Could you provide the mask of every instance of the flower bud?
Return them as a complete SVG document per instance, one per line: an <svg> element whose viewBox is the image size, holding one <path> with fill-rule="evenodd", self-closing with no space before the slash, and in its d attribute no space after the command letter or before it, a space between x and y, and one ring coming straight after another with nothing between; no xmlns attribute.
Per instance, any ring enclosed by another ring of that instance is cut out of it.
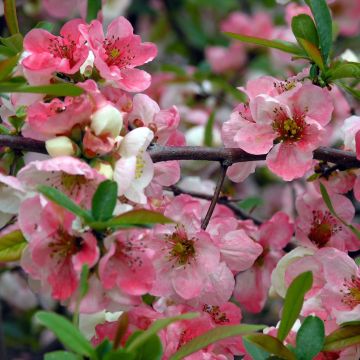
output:
<svg viewBox="0 0 360 360"><path fill-rule="evenodd" d="M101 161L96 161L93 165L92 163L92 167L97 170L97 172L105 177L110 180L114 179L113 178L113 174L114 172L112 167L109 163Z"/></svg>
<svg viewBox="0 0 360 360"><path fill-rule="evenodd" d="M48 153L51 157L66 156L72 156L77 154L77 145L71 141L68 137L64 136L60 136L46 141L45 145Z"/></svg>
<svg viewBox="0 0 360 360"><path fill-rule="evenodd" d="M91 128L96 136L102 135L109 134L114 138L119 135L122 128L123 122L123 116L121 112L113 106L108 104L96 111L91 117Z"/></svg>

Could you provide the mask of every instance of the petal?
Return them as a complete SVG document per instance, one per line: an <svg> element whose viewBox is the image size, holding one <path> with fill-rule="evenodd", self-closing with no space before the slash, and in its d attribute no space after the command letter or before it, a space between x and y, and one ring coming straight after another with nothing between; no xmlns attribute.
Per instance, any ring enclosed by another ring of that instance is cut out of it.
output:
<svg viewBox="0 0 360 360"><path fill-rule="evenodd" d="M141 127L133 130L128 133L123 139L120 145L120 154L125 157L136 156L138 155L140 151L146 150L149 145L153 139L154 135L150 129L146 127Z"/></svg>

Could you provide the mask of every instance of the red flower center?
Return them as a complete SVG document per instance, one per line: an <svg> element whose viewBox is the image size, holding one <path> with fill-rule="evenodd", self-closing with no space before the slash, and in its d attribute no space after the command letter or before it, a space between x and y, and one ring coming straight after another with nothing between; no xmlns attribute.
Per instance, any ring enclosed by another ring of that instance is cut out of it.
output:
<svg viewBox="0 0 360 360"><path fill-rule="evenodd" d="M309 239L317 246L320 248L326 245L330 239L332 235L333 235L339 231L341 231L342 227L338 225L337 220L331 215L329 211L313 210L313 219L310 231L308 235Z"/></svg>
<svg viewBox="0 0 360 360"><path fill-rule="evenodd" d="M83 241L81 237L72 236L61 227L57 231L54 237L54 241L50 242L48 246L51 250L50 258L57 257L59 263L77 253L82 249Z"/></svg>
<svg viewBox="0 0 360 360"><path fill-rule="evenodd" d="M275 118L272 124L273 129L278 135L278 141L289 142L295 142L301 140L304 134L304 130L307 125L305 121L305 114L297 114L296 111L292 119L286 113L282 107L280 107L273 110Z"/></svg>
<svg viewBox="0 0 360 360"><path fill-rule="evenodd" d="M345 280L344 285L346 289L347 290L340 290L343 294L342 302L351 307L352 309L358 305L360 305L360 278L358 277L352 276L350 280Z"/></svg>
<svg viewBox="0 0 360 360"><path fill-rule="evenodd" d="M76 61L74 57L74 53L76 49L76 43L75 41L70 39L70 37L66 38L62 37L63 36L58 36L58 37L50 39L50 44L48 48L49 52L55 57L63 59L64 58L68 59L71 68L72 67L76 64Z"/></svg>
<svg viewBox="0 0 360 360"><path fill-rule="evenodd" d="M107 38L103 41L103 45L107 56L106 62L109 67L114 65L120 68L125 68L132 64L132 60L136 57L133 53L129 43L125 45L120 43L119 38L111 37L112 38Z"/></svg>
<svg viewBox="0 0 360 360"><path fill-rule="evenodd" d="M229 319L227 318L226 313L221 311L219 306L214 306L206 304L204 304L203 309L203 311L207 313L212 317L213 321L217 324L229 323Z"/></svg>
<svg viewBox="0 0 360 360"><path fill-rule="evenodd" d="M188 239L185 231L178 228L177 231L170 235L166 235L166 240L170 246L170 252L169 250L170 259L174 259L179 265L183 265L190 264L191 260L195 257L194 239Z"/></svg>

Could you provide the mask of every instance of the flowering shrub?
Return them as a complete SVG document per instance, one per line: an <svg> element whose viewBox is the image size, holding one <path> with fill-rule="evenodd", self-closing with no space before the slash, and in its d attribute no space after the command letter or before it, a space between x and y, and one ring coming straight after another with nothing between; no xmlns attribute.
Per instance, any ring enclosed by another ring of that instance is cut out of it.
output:
<svg viewBox="0 0 360 360"><path fill-rule="evenodd" d="M137 28L144 36L136 35L130 21L111 8L111 1L44 1L38 10L32 1L17 7L15 0L4 0L4 14L9 36L0 38L0 263L0 296L12 314L30 311L33 327L26 351L42 350L47 360L68 359L186 359L190 360L263 359L360 359L360 227L357 221L360 193L360 135L359 98L360 63L350 49L341 55L336 36L354 36L359 31L357 1L306 0L304 5L289 3L285 8L285 22L278 26L266 11L245 15L228 1L219 25L230 41L227 48L222 40L204 49L196 18L201 19L204 6L189 0L185 7L193 16L181 13L182 5L166 1L152 4L165 13L176 33L189 48L183 50L193 66L170 65L168 71L156 71L147 64L146 71L138 68L171 51L146 39L151 15L141 14ZM53 32L48 21L34 26L17 21L24 15L64 19L63 25ZM5 328L6 345L11 347L9 328ZM158 24L158 37L166 30ZM6 324L17 324L5 315ZM0 352L7 355L0 340ZM33 341L41 333L41 342ZM49 352L45 345L52 342Z"/></svg>

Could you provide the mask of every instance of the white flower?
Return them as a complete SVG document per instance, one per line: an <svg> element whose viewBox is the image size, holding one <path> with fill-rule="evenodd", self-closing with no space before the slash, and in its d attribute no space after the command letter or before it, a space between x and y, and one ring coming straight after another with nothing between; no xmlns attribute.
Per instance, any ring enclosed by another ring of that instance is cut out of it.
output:
<svg viewBox="0 0 360 360"><path fill-rule="evenodd" d="M76 144L71 141L68 137L64 136L59 136L52 139L46 141L45 145L48 153L51 157L66 156L71 156L75 155L77 151L77 147Z"/></svg>
<svg viewBox="0 0 360 360"><path fill-rule="evenodd" d="M118 184L118 196L124 195L128 199L134 202L144 204L146 203L146 197L143 190L150 184L154 174L154 168L151 158L146 150L154 136L153 132L147 127L141 127L135 129L130 132L121 140L119 148L120 160L116 161L114 172L114 179Z"/></svg>
<svg viewBox="0 0 360 360"><path fill-rule="evenodd" d="M102 135L109 134L114 138L118 136L122 128L123 122L123 115L118 109L111 105L107 104L96 111L91 117L91 128L94 132L96 136Z"/></svg>

